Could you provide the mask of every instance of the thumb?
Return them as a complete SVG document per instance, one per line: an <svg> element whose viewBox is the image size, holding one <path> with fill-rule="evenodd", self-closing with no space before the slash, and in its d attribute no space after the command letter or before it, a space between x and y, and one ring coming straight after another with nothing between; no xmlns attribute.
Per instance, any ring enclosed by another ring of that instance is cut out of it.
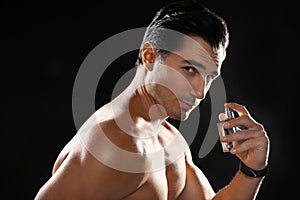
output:
<svg viewBox="0 0 300 200"><path fill-rule="evenodd" d="M221 121L225 121L223 120L227 119L227 115L224 113L220 113L219 116L219 120Z"/></svg>

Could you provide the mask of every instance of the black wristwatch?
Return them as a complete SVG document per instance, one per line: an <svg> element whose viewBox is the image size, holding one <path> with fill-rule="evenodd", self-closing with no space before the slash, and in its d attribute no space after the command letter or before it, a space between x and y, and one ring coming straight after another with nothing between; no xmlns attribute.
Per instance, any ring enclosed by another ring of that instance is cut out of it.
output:
<svg viewBox="0 0 300 200"><path fill-rule="evenodd" d="M260 170L254 170L247 166L242 162L240 162L239 170L245 174L246 175L250 177L254 177L255 178L267 176L269 172L269 165L267 165L264 169Z"/></svg>

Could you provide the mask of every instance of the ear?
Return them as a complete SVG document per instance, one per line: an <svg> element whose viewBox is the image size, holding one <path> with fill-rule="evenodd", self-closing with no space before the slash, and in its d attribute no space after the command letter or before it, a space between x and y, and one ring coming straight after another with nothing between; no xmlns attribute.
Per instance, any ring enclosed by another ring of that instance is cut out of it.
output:
<svg viewBox="0 0 300 200"><path fill-rule="evenodd" d="M156 50L153 44L149 42L147 42L143 44L142 47L141 55L143 63L147 68L148 70L152 70L153 64L157 56Z"/></svg>

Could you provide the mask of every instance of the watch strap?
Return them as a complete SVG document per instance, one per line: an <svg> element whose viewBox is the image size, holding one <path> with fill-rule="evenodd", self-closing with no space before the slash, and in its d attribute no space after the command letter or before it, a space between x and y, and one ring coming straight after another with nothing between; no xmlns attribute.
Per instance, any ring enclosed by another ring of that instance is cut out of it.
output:
<svg viewBox="0 0 300 200"><path fill-rule="evenodd" d="M264 169L260 170L256 170L252 169L244 164L243 162L240 162L239 170L245 174L246 175L250 177L254 177L255 178L267 176L269 172L269 165L267 165Z"/></svg>

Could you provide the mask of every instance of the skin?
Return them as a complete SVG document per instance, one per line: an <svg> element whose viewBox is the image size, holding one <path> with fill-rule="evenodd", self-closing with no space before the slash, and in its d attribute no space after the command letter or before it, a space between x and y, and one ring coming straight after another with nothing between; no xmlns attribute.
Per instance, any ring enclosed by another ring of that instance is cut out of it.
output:
<svg viewBox="0 0 300 200"><path fill-rule="evenodd" d="M172 200L179 199L232 199L254 199L258 191L263 178L251 178L238 171L233 179L228 185L219 191L215 192L203 173L193 162L189 148L183 149L177 158L163 167L149 170L133 172L120 171L121 165L116 167L115 162L122 159L109 143L114 146L132 153L142 155L143 159L139 162L128 162L133 168L140 164L147 169L156 161L149 154L161 151L165 154L162 158L167 160L173 151L169 151L166 147L174 142L175 138L180 134L178 130L165 120L169 117L182 120L186 120L191 112L205 97L211 83L220 73L220 68L223 60L221 55L214 52L209 44L199 37L191 35L192 41L186 38L182 48L171 53L163 60L156 52L155 48L151 43L145 42L142 47L142 56L143 64L137 67L136 75L131 83L120 95L97 111L94 115L96 119L86 124L65 147L58 156L53 168L53 176L42 186L34 200L61 199L84 200L102 199L111 200L122 199L126 200L143 199ZM243 105L232 102L224 105L238 112L239 116L223 127L228 128L235 126L246 126L246 130L220 138L221 142L234 142L234 148L230 151L248 166L256 170L262 169L267 165L269 152L269 141L263 126L254 120ZM220 120L226 118L225 113L220 113ZM96 157L101 154L105 154L110 153L108 157ZM203 64L199 67L191 64L196 62ZM106 163L113 163L113 166ZM146 133L156 133L151 135Z"/></svg>

